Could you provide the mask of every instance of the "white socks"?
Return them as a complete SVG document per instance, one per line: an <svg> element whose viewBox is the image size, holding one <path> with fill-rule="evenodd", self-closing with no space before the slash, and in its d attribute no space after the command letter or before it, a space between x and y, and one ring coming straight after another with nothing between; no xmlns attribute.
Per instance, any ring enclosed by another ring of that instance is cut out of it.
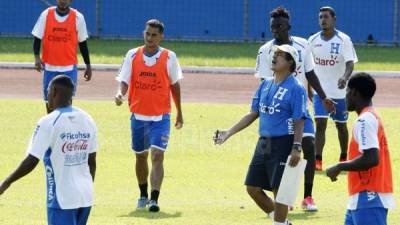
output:
<svg viewBox="0 0 400 225"><path fill-rule="evenodd" d="M269 218L274 219L274 211L271 212L267 214Z"/></svg>
<svg viewBox="0 0 400 225"><path fill-rule="evenodd" d="M274 225L287 225L287 223L285 222L283 223L274 221L273 224Z"/></svg>

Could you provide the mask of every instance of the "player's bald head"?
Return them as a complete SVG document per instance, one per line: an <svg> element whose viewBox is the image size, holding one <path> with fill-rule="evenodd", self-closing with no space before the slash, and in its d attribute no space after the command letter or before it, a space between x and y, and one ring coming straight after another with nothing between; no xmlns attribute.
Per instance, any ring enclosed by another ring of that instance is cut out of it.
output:
<svg viewBox="0 0 400 225"><path fill-rule="evenodd" d="M49 89L54 91L63 99L69 100L72 99L73 94L75 86L75 85L71 78L65 75L59 75L55 77L54 77L50 83L49 85Z"/></svg>

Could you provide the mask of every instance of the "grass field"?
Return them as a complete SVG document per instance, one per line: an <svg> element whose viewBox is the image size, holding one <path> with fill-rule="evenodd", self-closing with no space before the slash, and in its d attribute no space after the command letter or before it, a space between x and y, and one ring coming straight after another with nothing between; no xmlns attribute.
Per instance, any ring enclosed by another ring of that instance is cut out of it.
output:
<svg viewBox="0 0 400 225"><path fill-rule="evenodd" d="M175 51L179 57L180 63L184 66L212 66L235 67L254 67L258 48L263 44L259 43L209 43L187 42L177 42L165 41L162 45ZM355 47L359 58L359 63L356 64L355 69L360 70L400 71L400 48L378 47ZM139 45L142 45L142 41L126 40L101 40L91 39L89 43L92 63L119 64L122 62L124 56L128 50ZM3 38L0 38L0 61L13 62L33 62L32 43L32 39L24 38Z"/></svg>
<svg viewBox="0 0 400 225"><path fill-rule="evenodd" d="M134 174L134 156L130 150L129 114L126 107L115 108L112 102L98 101L75 101L76 105L89 112L98 124L100 147L98 153L97 172L95 181L96 199L89 222L94 225L157 224L200 224L272 224L270 220L259 210L247 195L243 182L257 137L256 123L221 146L214 146L211 139L214 129L229 126L248 110L249 105L184 104L185 125L182 131L172 130L172 136L165 162L166 174L160 198L161 213L155 214L134 211L138 195L138 190ZM2 144L0 148L0 180L10 173L25 155L25 150L36 122L44 113L43 103L39 100L0 100L0 135ZM13 225L45 224L45 177L42 163L34 172L16 183L0 198L0 224ZM338 182L333 183L322 173L317 173L315 181L314 196L321 210L316 213L305 213L298 206L291 212L289 217L295 225L342 225L347 199L345 175L341 175ZM400 119L398 115L399 109L379 109L385 123L392 155L395 187L396 192L400 184L400 156L398 152L400 145L397 135ZM335 163L338 157L338 146L334 126L330 123L325 152L326 165ZM389 212L389 225L400 225L400 209ZM298 199L299 205L302 194L300 193ZM353 113L350 122L355 118Z"/></svg>

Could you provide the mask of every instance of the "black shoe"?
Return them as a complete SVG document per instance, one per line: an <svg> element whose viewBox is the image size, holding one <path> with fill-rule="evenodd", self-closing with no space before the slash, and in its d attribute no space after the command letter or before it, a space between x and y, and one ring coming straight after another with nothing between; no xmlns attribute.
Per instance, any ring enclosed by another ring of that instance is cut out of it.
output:
<svg viewBox="0 0 400 225"><path fill-rule="evenodd" d="M152 200L150 200L149 205L149 211L152 212L158 212L160 211L160 207L158 205L156 201Z"/></svg>

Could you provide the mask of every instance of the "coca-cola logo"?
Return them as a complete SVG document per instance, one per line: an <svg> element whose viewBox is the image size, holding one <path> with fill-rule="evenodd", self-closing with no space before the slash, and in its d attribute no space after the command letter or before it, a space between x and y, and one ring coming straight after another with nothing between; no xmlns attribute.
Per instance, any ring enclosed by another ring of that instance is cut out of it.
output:
<svg viewBox="0 0 400 225"><path fill-rule="evenodd" d="M87 150L88 146L88 140L80 139L78 139L78 140L70 142L65 142L62 146L62 151L63 153L70 152L83 151Z"/></svg>

